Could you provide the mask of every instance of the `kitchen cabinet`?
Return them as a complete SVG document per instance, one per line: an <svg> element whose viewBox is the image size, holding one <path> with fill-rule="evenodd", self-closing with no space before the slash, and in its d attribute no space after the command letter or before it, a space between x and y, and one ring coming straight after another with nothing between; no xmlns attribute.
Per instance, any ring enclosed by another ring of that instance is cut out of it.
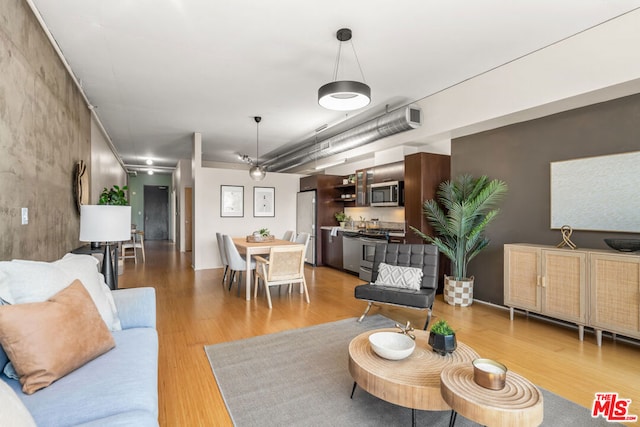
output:
<svg viewBox="0 0 640 427"><path fill-rule="evenodd" d="M435 232L423 214L423 205L424 201L435 198L440 183L450 179L450 156L437 154L421 152L405 156L404 167L404 207L406 226L406 243L421 244L425 242L411 230L410 226L417 228L427 235L434 236ZM442 293L444 286L444 273L451 274L451 264L447 257L440 255L439 260L439 266L438 293Z"/></svg>
<svg viewBox="0 0 640 427"><path fill-rule="evenodd" d="M337 185L336 188L338 191L340 197L335 200L346 204L346 206L351 206L355 205L356 197L356 183L350 183L346 184Z"/></svg>
<svg viewBox="0 0 640 427"><path fill-rule="evenodd" d="M510 308L510 317L513 318L514 307L578 324L579 330L579 338L583 339L584 326L592 327L596 333L597 345L601 345L603 331L619 334L640 339L640 256L603 250L583 249L579 250L561 249L551 246L519 244L505 244L504 249L504 304Z"/></svg>
<svg viewBox="0 0 640 427"><path fill-rule="evenodd" d="M369 206L369 193L371 184L373 181L373 168L367 169L356 170L356 206L360 207L364 207Z"/></svg>
<svg viewBox="0 0 640 427"><path fill-rule="evenodd" d="M530 245L514 245L506 244L504 248L504 304L510 307L510 316L513 320L513 310L517 308L538 313L551 317L575 323L579 326L579 338L583 340L584 326L587 322L586 314L587 310L587 253L583 251L578 251Z"/></svg>
<svg viewBox="0 0 640 427"><path fill-rule="evenodd" d="M395 181L404 181L404 161L375 166L373 169L373 183L377 183Z"/></svg>
<svg viewBox="0 0 640 427"><path fill-rule="evenodd" d="M322 252L324 255L323 259L324 265L332 267L341 270L343 269L343 240L342 233L339 231L337 236L331 236L331 230L325 229L321 229Z"/></svg>
<svg viewBox="0 0 640 427"><path fill-rule="evenodd" d="M405 195L404 199L405 217L407 224L407 243L419 244L424 242L414 232L410 230L409 226L415 227L428 235L434 235L434 230L423 215L423 205L424 201L435 198L440 183L450 179L450 156L422 152L406 156L404 163L404 189ZM439 271L443 273L449 270L444 268L442 263ZM442 255L441 259L446 259Z"/></svg>
<svg viewBox="0 0 640 427"><path fill-rule="evenodd" d="M640 339L640 256L627 254L591 252L590 257L590 324L595 329L597 343L601 346L602 330L608 331Z"/></svg>

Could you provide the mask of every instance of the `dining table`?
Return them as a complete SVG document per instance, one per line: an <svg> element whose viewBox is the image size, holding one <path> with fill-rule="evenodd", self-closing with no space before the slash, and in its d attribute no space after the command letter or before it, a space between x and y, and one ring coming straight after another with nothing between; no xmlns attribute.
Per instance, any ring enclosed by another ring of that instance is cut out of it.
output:
<svg viewBox="0 0 640 427"><path fill-rule="evenodd" d="M257 242L248 242L246 236L244 237L233 237L232 239L238 251L241 255L245 255L247 263L245 278L246 284L245 288L246 292L246 299L248 302L251 298L251 257L255 255L262 255L269 254L272 247L283 246L297 246L304 247L305 245L287 240L275 239L269 241Z"/></svg>

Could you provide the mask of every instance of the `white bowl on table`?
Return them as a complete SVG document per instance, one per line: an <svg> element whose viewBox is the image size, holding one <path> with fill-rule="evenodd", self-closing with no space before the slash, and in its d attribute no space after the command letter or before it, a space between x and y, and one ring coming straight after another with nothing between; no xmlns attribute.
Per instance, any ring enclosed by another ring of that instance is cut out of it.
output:
<svg viewBox="0 0 640 427"><path fill-rule="evenodd" d="M415 341L406 335L401 333L393 332L377 332L369 335L369 342L374 352L380 357L391 360L400 360L405 358L412 354L415 348Z"/></svg>

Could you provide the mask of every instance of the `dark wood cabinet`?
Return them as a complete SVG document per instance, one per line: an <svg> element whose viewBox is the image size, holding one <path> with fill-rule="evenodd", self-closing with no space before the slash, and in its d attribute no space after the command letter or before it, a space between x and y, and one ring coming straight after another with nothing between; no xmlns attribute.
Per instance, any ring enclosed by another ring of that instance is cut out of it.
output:
<svg viewBox="0 0 640 427"><path fill-rule="evenodd" d="M344 203L347 207L351 206L355 206L356 196L356 183L345 184L337 185L336 188L338 190L339 198L335 201Z"/></svg>
<svg viewBox="0 0 640 427"><path fill-rule="evenodd" d="M378 183L394 181L400 181L404 180L404 162L400 162L390 163L388 164L376 166L373 169L373 182Z"/></svg>
<svg viewBox="0 0 640 427"><path fill-rule="evenodd" d="M436 198L438 187L442 181L450 180L450 156L428 153L416 153L405 157L404 183L405 199L405 219L407 224L405 242L420 244L425 242L408 227L412 226L433 237L434 231L423 214L423 201ZM439 276L438 293L441 293L444 285L443 274L451 274L449 260L441 254L439 258Z"/></svg>
<svg viewBox="0 0 640 427"><path fill-rule="evenodd" d="M438 187L442 181L450 180L450 156L420 152L405 157L404 180L405 202L405 219L407 223L407 243L424 243L413 231L410 231L409 226L414 226L423 232L428 235L433 235L433 230L424 216L422 208L424 201L436 198Z"/></svg>
<svg viewBox="0 0 640 427"><path fill-rule="evenodd" d="M323 254L323 259L324 265L332 267L341 270L343 269L343 250L342 233L339 232L337 236L331 236L331 231L326 229L321 229L321 242L322 240L321 250Z"/></svg>

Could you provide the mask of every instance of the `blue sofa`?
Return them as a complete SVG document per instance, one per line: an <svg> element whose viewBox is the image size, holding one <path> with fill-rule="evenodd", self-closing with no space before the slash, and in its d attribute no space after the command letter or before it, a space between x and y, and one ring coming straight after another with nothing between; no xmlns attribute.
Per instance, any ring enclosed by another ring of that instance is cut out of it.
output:
<svg viewBox="0 0 640 427"><path fill-rule="evenodd" d="M21 399L39 427L86 426L158 426L158 338L156 328L156 313L155 288L133 288L112 291L122 327L121 331L112 331L116 347L41 390L29 395L22 393L19 381L8 378L0 372L0 378L10 386ZM4 351L0 346L0 367L4 366L8 360Z"/></svg>

